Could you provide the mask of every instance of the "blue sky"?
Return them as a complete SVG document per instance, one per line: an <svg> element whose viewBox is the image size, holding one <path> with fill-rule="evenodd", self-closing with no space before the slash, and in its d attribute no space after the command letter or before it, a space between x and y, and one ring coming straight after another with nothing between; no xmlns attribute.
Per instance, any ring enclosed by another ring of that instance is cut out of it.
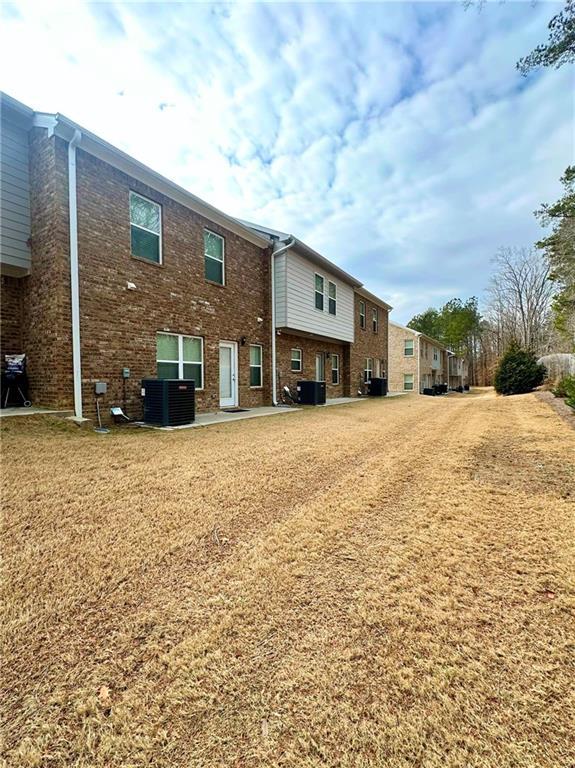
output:
<svg viewBox="0 0 575 768"><path fill-rule="evenodd" d="M532 210L560 195L559 176L574 157L574 69L544 70L523 79L515 69L515 61L547 38L547 21L561 5L548 2L485 3L480 13L455 2L437 4L429 2L264 4L35 3L1 5L0 88L37 110L61 112L232 215L293 233L353 274L395 307L394 318L405 323L415 313L456 296L480 295L488 282L490 259L500 245L531 245L541 234ZM22 51L34 52L35 60L22 67Z"/></svg>

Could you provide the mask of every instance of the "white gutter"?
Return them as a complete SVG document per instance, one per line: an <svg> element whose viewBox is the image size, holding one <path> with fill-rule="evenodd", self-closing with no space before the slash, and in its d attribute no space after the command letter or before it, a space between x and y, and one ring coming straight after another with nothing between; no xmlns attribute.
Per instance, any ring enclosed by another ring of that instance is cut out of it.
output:
<svg viewBox="0 0 575 768"><path fill-rule="evenodd" d="M295 243L295 239L292 235L287 243L276 250L274 244L270 259L271 273L271 341L272 387L272 402L273 406L277 406L277 377L276 354L276 308L275 285L275 257L289 250Z"/></svg>
<svg viewBox="0 0 575 768"><path fill-rule="evenodd" d="M71 302L73 375L74 389L74 409L76 418L82 418L82 386L81 363L80 322L79 293L78 238L77 223L76 159L76 148L82 137L80 130L76 130L68 146L68 175L69 197L69 224L70 258Z"/></svg>

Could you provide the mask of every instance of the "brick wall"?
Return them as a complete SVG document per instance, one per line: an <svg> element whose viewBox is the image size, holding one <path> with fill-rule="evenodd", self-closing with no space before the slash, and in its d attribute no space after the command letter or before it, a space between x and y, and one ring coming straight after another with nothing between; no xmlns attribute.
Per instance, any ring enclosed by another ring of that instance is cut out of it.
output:
<svg viewBox="0 0 575 768"><path fill-rule="evenodd" d="M31 400L35 404L66 408L73 407L70 311L68 212L67 189L67 150L65 142L54 137L49 137L45 129L33 129L30 133L31 272L29 276L22 280L22 347L27 356Z"/></svg>
<svg viewBox="0 0 575 768"><path fill-rule="evenodd" d="M389 387L390 391L404 391L404 374L413 374L414 387L413 391L418 393L417 364L419 352L418 337L414 334L390 323L389 328ZM404 339L414 339L414 353L413 357L406 357L404 354Z"/></svg>
<svg viewBox="0 0 575 768"><path fill-rule="evenodd" d="M7 276L1 276L0 314L0 358L3 364L5 354L21 354L24 350L22 344L22 309L23 281L27 278L18 278Z"/></svg>
<svg viewBox="0 0 575 768"><path fill-rule="evenodd" d="M276 337L276 366L278 382L278 397L284 385L289 386L292 394L296 396L296 384L298 380L316 380L316 354L326 354L325 361L326 393L328 398L341 397L349 393L347 385L349 374L349 344L343 342L339 343L331 340L319 340L291 334L282 331L280 335ZM302 349L303 371L294 373L291 368L291 352L293 348ZM340 361L340 371L339 384L332 384L332 374L333 354L338 354Z"/></svg>
<svg viewBox="0 0 575 768"><path fill-rule="evenodd" d="M388 331L389 313L387 308L355 292L354 309L354 331L355 341L351 348L351 363L350 390L354 397L359 389L366 391L363 383L364 375L365 358L380 359L382 374L384 378L388 370ZM360 322L360 304L363 300L366 307L366 328L362 328ZM372 327L372 312L375 307L378 311L378 332L374 333Z"/></svg>
<svg viewBox="0 0 575 768"><path fill-rule="evenodd" d="M271 403L270 309L269 302L269 253L136 181L104 162L78 149L77 157L78 221L83 397L86 416L94 413L94 383L99 380L108 382L108 393L102 400L102 411L107 415L110 405L124 405L122 368L130 368L131 376L126 383L126 409L131 417L141 418L140 379L156 376L156 333L162 331L202 337L204 341L204 391L197 392L197 410L211 411L219 409L219 341L237 341L239 353L239 401L241 406L254 407ZM162 205L162 266L131 256L129 197L130 189ZM204 227L225 237L225 287L204 280ZM250 343L263 345L263 388L251 390L249 382L249 347ZM135 284L135 290L128 289L128 283Z"/></svg>

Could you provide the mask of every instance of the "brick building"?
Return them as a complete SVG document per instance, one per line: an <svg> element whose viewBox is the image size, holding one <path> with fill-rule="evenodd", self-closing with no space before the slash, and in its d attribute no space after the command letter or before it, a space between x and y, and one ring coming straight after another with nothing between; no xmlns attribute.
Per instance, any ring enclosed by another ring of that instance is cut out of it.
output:
<svg viewBox="0 0 575 768"><path fill-rule="evenodd" d="M2 135L0 159L2 192L0 258L2 270L1 354L26 352L31 398L35 404L73 410L79 415L94 417L94 383L107 382L107 392L100 403L105 416L112 405L121 405L131 417L142 417L140 382L145 377L192 378L196 381L198 411L211 411L233 406L252 407L274 403L284 384L294 387L297 378L325 379L330 397L357 393L366 377L387 371L387 327L389 306L365 290L360 282L293 237L247 225L219 211L61 115L39 114L3 94L1 98Z"/></svg>

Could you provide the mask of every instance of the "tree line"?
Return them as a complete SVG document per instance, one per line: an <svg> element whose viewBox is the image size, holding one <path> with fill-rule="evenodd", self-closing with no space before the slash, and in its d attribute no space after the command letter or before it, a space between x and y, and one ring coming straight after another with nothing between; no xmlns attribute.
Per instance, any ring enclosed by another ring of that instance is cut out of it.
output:
<svg viewBox="0 0 575 768"><path fill-rule="evenodd" d="M466 355L469 359L471 384L492 385L498 362L510 347L523 349L539 357L549 353L575 351L575 166L569 165L561 179L564 194L554 203L544 203L535 215L547 232L532 248L502 247L493 258L493 272L486 292L484 313L480 313L477 298L452 299L438 309L431 308L411 319L409 326L436 339L457 353ZM517 68L525 76L536 67L547 66L557 68L575 62L575 0L567 0L563 9L549 21L549 39L517 63Z"/></svg>

